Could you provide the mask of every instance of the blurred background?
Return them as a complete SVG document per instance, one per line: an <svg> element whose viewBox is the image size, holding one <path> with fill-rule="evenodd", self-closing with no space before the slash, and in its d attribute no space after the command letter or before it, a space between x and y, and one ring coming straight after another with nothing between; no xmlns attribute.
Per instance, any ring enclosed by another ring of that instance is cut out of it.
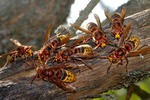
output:
<svg viewBox="0 0 150 100"><path fill-rule="evenodd" d="M28 0L0 0L0 54L6 53L15 48L15 46L11 43L9 39L11 38L19 40L22 44L29 45L34 45L39 49L43 44L45 36L45 32L49 24L54 24L53 30L52 31L52 35L54 35L54 31L59 25L64 24L74 23L79 16L80 11L84 9L91 0L82 0L82 4L80 0ZM130 15L148 8L150 8L150 0L99 0L101 1L97 4L88 17L89 18L82 23L82 27L86 28L85 27L88 22L95 22L95 20L93 14L97 13L100 17L102 23L106 18L104 14L104 10L107 9L111 12L117 11L120 12L123 7L127 9L127 13L126 16ZM127 89L122 89L118 90L115 90L109 91L103 94L110 94L109 98L104 98L106 99L111 100L125 100L126 95L127 93ZM150 90L150 79L147 79L147 80L140 82L135 85L139 87L139 91L142 91L142 93L147 93L148 97L149 96ZM130 100L144 100L142 95L133 92ZM105 100L102 98L96 98L92 100Z"/></svg>

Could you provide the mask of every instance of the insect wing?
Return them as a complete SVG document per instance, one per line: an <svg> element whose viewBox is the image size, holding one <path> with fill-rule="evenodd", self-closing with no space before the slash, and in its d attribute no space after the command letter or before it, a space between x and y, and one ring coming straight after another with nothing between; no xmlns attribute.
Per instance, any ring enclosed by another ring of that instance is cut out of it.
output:
<svg viewBox="0 0 150 100"><path fill-rule="evenodd" d="M90 36L89 35L85 35L80 37L70 46L73 47L75 46L84 40L88 38L90 38Z"/></svg>
<svg viewBox="0 0 150 100"><path fill-rule="evenodd" d="M101 25L100 19L98 15L96 14L94 14L94 16L98 25L98 27L101 31L102 30Z"/></svg>
<svg viewBox="0 0 150 100"><path fill-rule="evenodd" d="M124 8L123 7L121 15L122 23L123 23L126 12L126 9Z"/></svg>
<svg viewBox="0 0 150 100"><path fill-rule="evenodd" d="M10 41L14 43L15 45L19 47L19 46L23 46L22 45L19 41L14 39L10 39Z"/></svg>
<svg viewBox="0 0 150 100"><path fill-rule="evenodd" d="M148 48L144 48L133 52L128 52L130 53L126 56L131 57L139 56L141 53L141 55L145 55L150 53L150 47L146 47Z"/></svg>
<svg viewBox="0 0 150 100"><path fill-rule="evenodd" d="M109 10L105 10L105 15L109 21L111 24L112 22L111 18L108 11Z"/></svg>
<svg viewBox="0 0 150 100"><path fill-rule="evenodd" d="M75 24L71 24L71 26L79 30L88 34L91 34L91 32L83 28L82 28L79 26Z"/></svg>
<svg viewBox="0 0 150 100"><path fill-rule="evenodd" d="M48 42L51 31L52 27L52 24L50 24L47 29L46 31L45 40L44 44Z"/></svg>
<svg viewBox="0 0 150 100"><path fill-rule="evenodd" d="M67 84L60 80L56 79L51 79L52 82L57 85L57 86L65 91L73 93L74 92L76 92L76 88L69 84Z"/></svg>
<svg viewBox="0 0 150 100"><path fill-rule="evenodd" d="M126 27L122 36L119 46L122 46L124 43L128 33L129 33L130 27L131 27L131 23L129 22Z"/></svg>

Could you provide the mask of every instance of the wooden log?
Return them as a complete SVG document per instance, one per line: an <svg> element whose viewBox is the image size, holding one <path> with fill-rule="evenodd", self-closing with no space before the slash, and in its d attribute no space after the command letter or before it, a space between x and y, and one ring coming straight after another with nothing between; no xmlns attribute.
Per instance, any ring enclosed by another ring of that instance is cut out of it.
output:
<svg viewBox="0 0 150 100"><path fill-rule="evenodd" d="M113 65L109 73L107 74L106 75L106 71L110 63L106 58L106 60L98 58L95 58L90 60L86 60L86 61L93 69L94 70L89 70L83 66L82 69L87 69L83 71L85 72L76 73L77 79L77 81L71 84L77 88L77 93L67 93L64 91L58 88L53 84L52 83L35 81L33 85L28 84L30 83L31 78L35 73L36 72L21 61L18 61L15 66L13 65L15 64L11 64L7 66L8 68L1 69L0 72L0 99L31 99L41 99L62 100L71 100L86 99L94 97L104 92L109 90L122 88L124 87L128 87L131 83L135 83L146 78L150 76L150 54L146 54L143 59L138 56L139 57L130 57L129 60L128 69L129 73L126 73L125 68L125 64L119 67L116 67L116 64ZM133 35L138 35L142 41L141 44L149 44L150 42L150 29L149 31L150 23L150 9L148 9L141 12L132 15L127 17L125 21L129 21L132 23L132 27L131 32L133 32L132 36ZM109 48L104 49L108 51ZM14 66L13 68L10 67Z"/></svg>

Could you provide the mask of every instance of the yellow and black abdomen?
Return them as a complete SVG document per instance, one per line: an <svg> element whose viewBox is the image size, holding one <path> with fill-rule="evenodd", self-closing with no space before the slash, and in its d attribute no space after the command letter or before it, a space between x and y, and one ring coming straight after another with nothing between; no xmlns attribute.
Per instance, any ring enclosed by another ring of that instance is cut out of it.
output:
<svg viewBox="0 0 150 100"><path fill-rule="evenodd" d="M68 42L69 42L70 38L70 36L68 35L60 35L58 36L51 41L51 44L54 46L60 46Z"/></svg>
<svg viewBox="0 0 150 100"><path fill-rule="evenodd" d="M93 51L92 52L92 47L90 45L86 44L82 45L80 45L75 47L74 50L75 53L79 53L85 55L91 54Z"/></svg>
<svg viewBox="0 0 150 100"><path fill-rule="evenodd" d="M68 83L72 83L72 82L76 81L76 77L75 74L67 70L62 69L58 71L57 70L56 76L61 80L64 82Z"/></svg>
<svg viewBox="0 0 150 100"><path fill-rule="evenodd" d="M66 43L70 41L70 36L68 35L61 35L57 37L60 39L59 45L60 44L61 45Z"/></svg>
<svg viewBox="0 0 150 100"><path fill-rule="evenodd" d="M133 50L137 48L139 46L140 40L137 36L133 36L131 37L126 41L125 46L125 47L129 52L128 48L129 50L129 47Z"/></svg>

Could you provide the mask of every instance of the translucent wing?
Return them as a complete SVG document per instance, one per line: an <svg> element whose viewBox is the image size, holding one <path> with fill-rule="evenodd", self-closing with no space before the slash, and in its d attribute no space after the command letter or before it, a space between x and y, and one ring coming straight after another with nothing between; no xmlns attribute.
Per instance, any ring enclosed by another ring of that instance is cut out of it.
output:
<svg viewBox="0 0 150 100"><path fill-rule="evenodd" d="M88 34L91 34L91 32L83 28L82 28L79 26L75 24L71 24L71 26L79 30Z"/></svg>
<svg viewBox="0 0 150 100"><path fill-rule="evenodd" d="M131 57L139 56L141 53L141 55L145 55L150 53L150 47L148 47L146 48L140 49L136 51L132 52L128 52L130 53L126 56Z"/></svg>
<svg viewBox="0 0 150 100"><path fill-rule="evenodd" d="M10 41L14 43L15 45L19 47L19 46L23 46L19 41L14 39L10 39Z"/></svg>
<svg viewBox="0 0 150 100"><path fill-rule="evenodd" d="M63 81L56 79L53 78L49 81L51 81L55 84L60 88L67 92L72 92L70 93L76 92L76 88L69 84L63 82Z"/></svg>
<svg viewBox="0 0 150 100"><path fill-rule="evenodd" d="M88 38L90 38L90 36L89 35L85 35L80 37L70 46L73 47L75 46L84 40Z"/></svg>
<svg viewBox="0 0 150 100"><path fill-rule="evenodd" d="M101 25L100 19L98 15L96 14L94 14L94 16L98 25L99 29L102 30Z"/></svg>
<svg viewBox="0 0 150 100"><path fill-rule="evenodd" d="M130 27L131 27L131 23L129 22L126 27L122 36L121 39L119 46L123 45L128 33L129 33Z"/></svg>
<svg viewBox="0 0 150 100"><path fill-rule="evenodd" d="M105 15L110 23L112 23L111 17L110 16L108 10L105 10Z"/></svg>
<svg viewBox="0 0 150 100"><path fill-rule="evenodd" d="M51 31L52 27L52 24L50 24L47 29L46 31L45 40L44 44L48 42Z"/></svg>
<svg viewBox="0 0 150 100"><path fill-rule="evenodd" d="M123 7L121 15L122 23L123 23L125 17L126 11L125 7L124 9Z"/></svg>

